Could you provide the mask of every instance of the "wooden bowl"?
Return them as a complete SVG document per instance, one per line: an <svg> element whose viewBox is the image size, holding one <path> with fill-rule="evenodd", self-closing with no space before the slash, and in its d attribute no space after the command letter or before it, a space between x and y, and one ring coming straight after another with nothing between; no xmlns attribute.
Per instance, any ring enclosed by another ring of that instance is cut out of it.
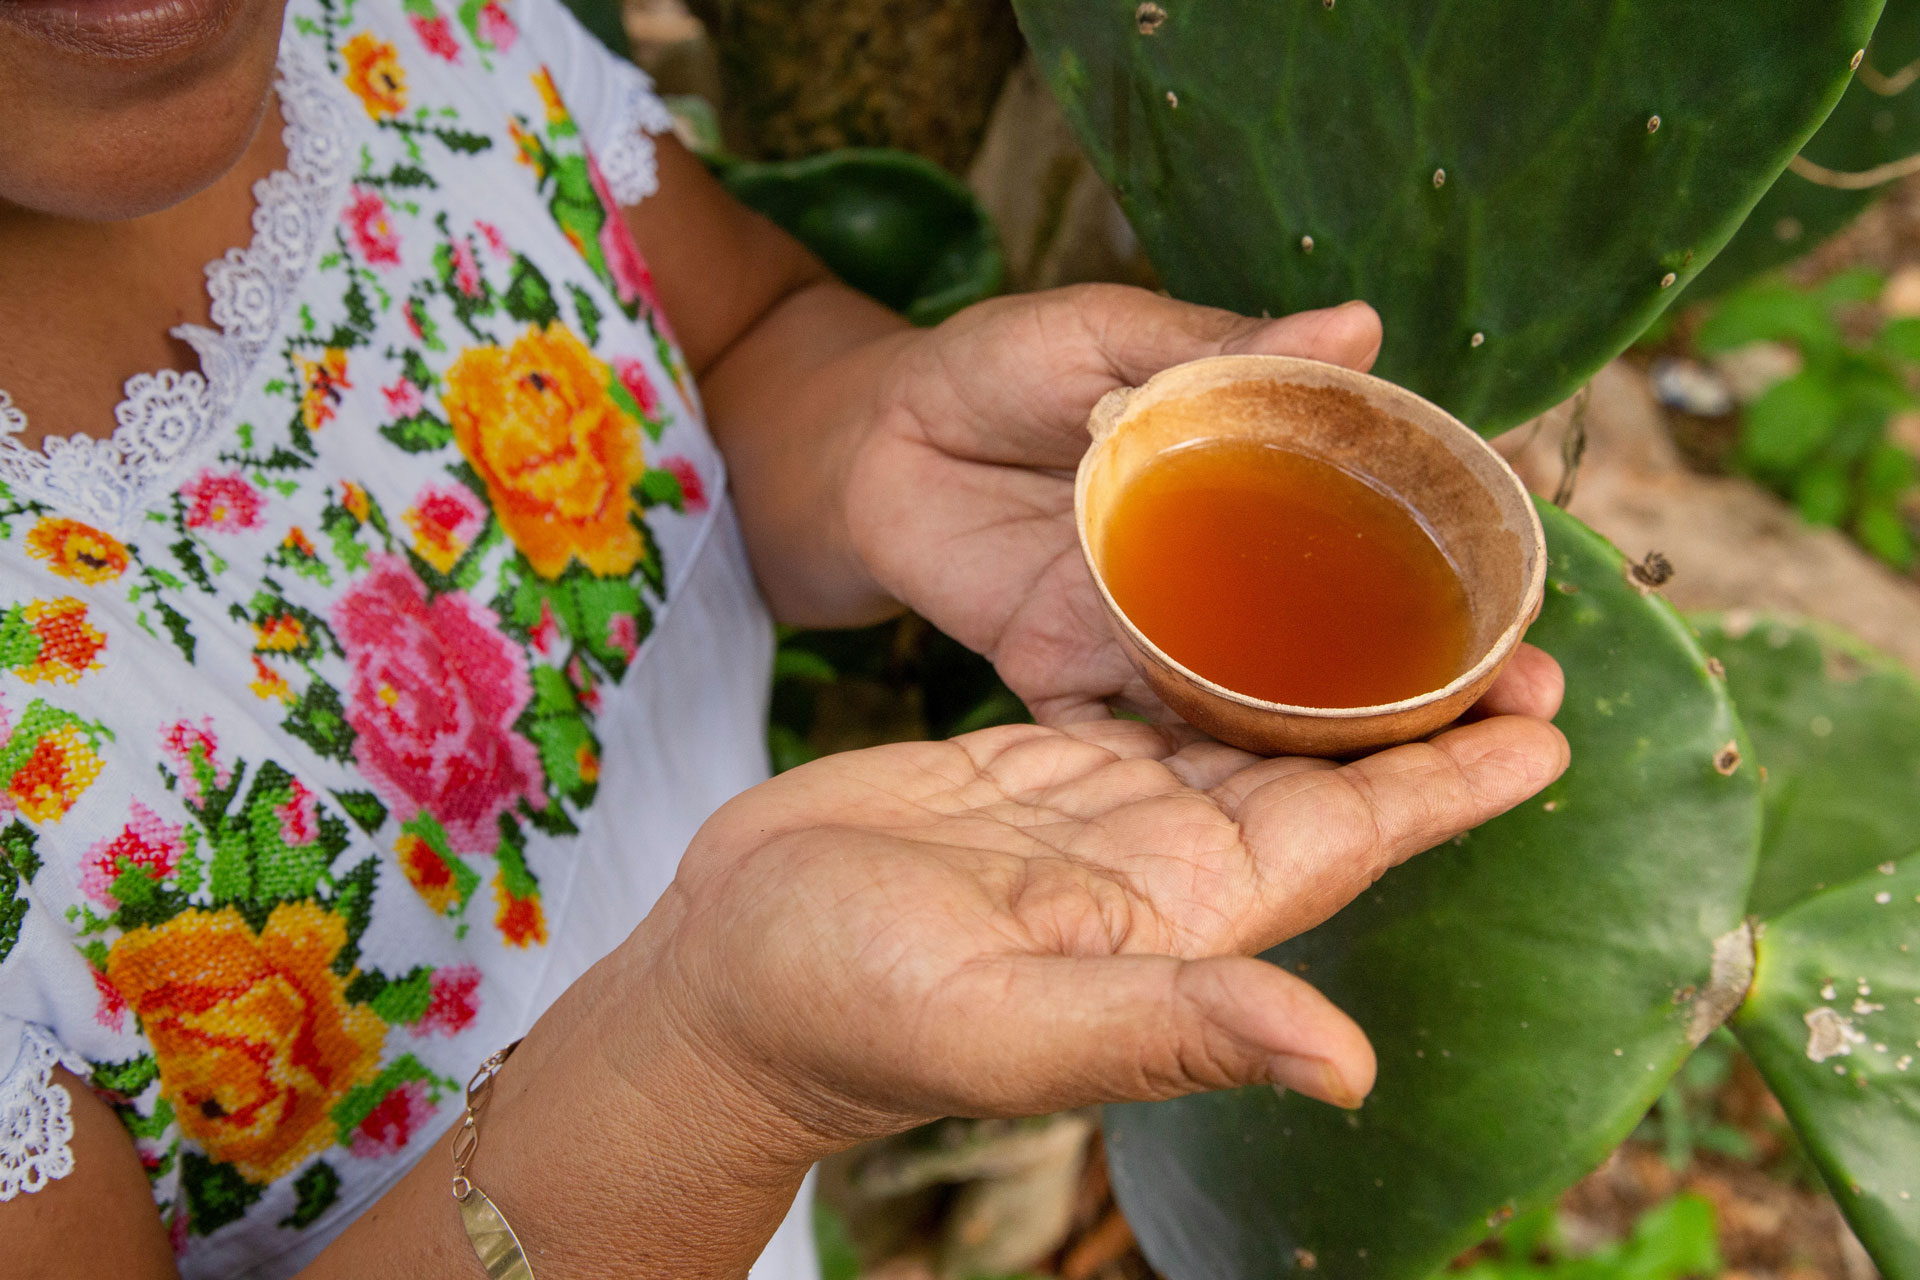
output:
<svg viewBox="0 0 1920 1280"><path fill-rule="evenodd" d="M1076 474L1076 516L1081 544L1120 643L1154 692L1178 716L1221 741L1258 753L1345 757L1427 736L1461 716L1491 685L1541 608L1547 562L1542 526L1527 491L1512 470L1478 435L1437 406L1386 381L1333 365L1280 356L1222 356L1167 368L1140 387L1113 391L1097 403L1088 422L1093 441ZM1264 701L1216 684L1171 658L1126 617L1107 586L1101 562L1105 525L1119 495L1143 467L1169 449L1199 439L1244 438L1280 445L1336 466L1399 498L1421 519L1460 575L1472 614L1471 651L1480 655L1465 672L1442 688L1393 703L1362 707L1316 708Z"/></svg>

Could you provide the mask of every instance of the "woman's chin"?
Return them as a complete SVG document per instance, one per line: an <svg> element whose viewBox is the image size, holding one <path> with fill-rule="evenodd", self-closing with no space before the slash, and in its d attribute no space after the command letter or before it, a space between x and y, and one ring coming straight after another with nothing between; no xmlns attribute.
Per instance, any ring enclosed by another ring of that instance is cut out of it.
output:
<svg viewBox="0 0 1920 1280"><path fill-rule="evenodd" d="M246 152L259 126L271 87L282 5L278 0L0 0L0 83L8 84L7 128L0 132L0 203L59 217L105 221L135 218L176 205L213 184Z"/></svg>

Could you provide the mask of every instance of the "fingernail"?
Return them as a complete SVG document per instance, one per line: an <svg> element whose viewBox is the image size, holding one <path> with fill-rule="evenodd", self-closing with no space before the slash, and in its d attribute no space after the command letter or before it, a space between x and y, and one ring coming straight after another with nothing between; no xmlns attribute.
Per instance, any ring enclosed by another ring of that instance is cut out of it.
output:
<svg viewBox="0 0 1920 1280"><path fill-rule="evenodd" d="M1290 1089L1346 1109L1356 1109L1364 1100L1364 1095L1356 1094L1331 1062L1320 1058L1278 1053L1271 1058L1269 1064L1269 1078L1277 1089Z"/></svg>

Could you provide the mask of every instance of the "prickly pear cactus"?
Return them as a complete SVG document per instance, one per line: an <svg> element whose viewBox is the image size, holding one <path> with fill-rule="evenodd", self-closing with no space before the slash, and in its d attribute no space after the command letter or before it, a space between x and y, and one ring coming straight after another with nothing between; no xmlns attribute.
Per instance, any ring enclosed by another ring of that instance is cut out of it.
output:
<svg viewBox="0 0 1920 1280"><path fill-rule="evenodd" d="M1847 224L1887 191L1900 172L1886 168L1920 153L1920 0L1888 0L1862 65L1839 104L1788 171L1770 189L1726 248L1704 269L1686 293L1689 303L1712 296L1806 253Z"/></svg>
<svg viewBox="0 0 1920 1280"><path fill-rule="evenodd" d="M1558 722L1573 744L1573 766L1560 782L1519 809L1394 871L1331 922L1268 955L1312 980L1366 1028L1381 1063L1375 1095L1354 1114L1262 1088L1107 1110L1109 1154L1117 1195L1151 1262L1171 1280L1270 1280L1312 1270L1316 1279L1421 1280L1505 1217L1552 1197L1600 1161L1645 1112L1688 1053L1739 1001L1751 955L1742 915L1759 840L1759 780L1726 691L1679 617L1627 581L1621 556L1573 518L1544 507L1552 561L1545 609L1529 638L1561 659L1569 686Z"/></svg>
<svg viewBox="0 0 1920 1280"><path fill-rule="evenodd" d="M1783 1105L1844 1213L1888 1280L1920 1280L1920 854L1920 682L1893 662L1830 628L1763 620L1701 620L1702 646L1723 665L1766 771L1765 833L1750 909L1760 916L1756 980L1732 1027Z"/></svg>
<svg viewBox="0 0 1920 1280"><path fill-rule="evenodd" d="M1611 0L1607 3L1276 0L1014 0L1045 75L1096 166L1113 186L1173 294L1257 315L1365 297L1383 313L1387 340L1376 372L1432 398L1488 434L1559 402L1632 339L1719 250L1836 103L1880 13L1882 0Z"/></svg>

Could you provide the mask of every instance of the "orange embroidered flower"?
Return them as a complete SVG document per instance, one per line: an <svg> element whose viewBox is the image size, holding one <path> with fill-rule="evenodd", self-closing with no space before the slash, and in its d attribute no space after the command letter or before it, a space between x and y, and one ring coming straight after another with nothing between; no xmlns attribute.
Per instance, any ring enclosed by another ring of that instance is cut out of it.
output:
<svg viewBox="0 0 1920 1280"><path fill-rule="evenodd" d="M477 496L464 485L428 485L418 495L413 506L403 512L403 520L416 536L415 552L427 563L443 574L450 572L485 526L486 512Z"/></svg>
<svg viewBox="0 0 1920 1280"><path fill-rule="evenodd" d="M505 942L516 947L525 948L531 945L543 945L548 941L543 909L538 896L519 897L508 888L503 877L496 875L493 887L496 904L496 924Z"/></svg>
<svg viewBox="0 0 1920 1280"><path fill-rule="evenodd" d="M307 628L299 618L291 615L278 615L253 624L257 650L265 652L294 652L306 648L309 643Z"/></svg>
<svg viewBox="0 0 1920 1280"><path fill-rule="evenodd" d="M326 348L318 360L299 355L293 357L302 380L301 413L302 421L309 432L316 432L334 417L342 398L341 391L353 386L346 376L347 360L345 351L338 348Z"/></svg>
<svg viewBox="0 0 1920 1280"><path fill-rule="evenodd" d="M97 657L106 644L106 636L88 621L86 604L70 597L46 601L34 601L25 607L22 616L38 640L38 652L31 664L16 668L19 675L29 682L77 682L84 673L101 667Z"/></svg>
<svg viewBox="0 0 1920 1280"><path fill-rule="evenodd" d="M163 924L131 930L114 943L107 960L107 977L138 1016L156 1057L163 1096L173 1105L181 1130L210 1156L257 1184L273 1183L310 1155L340 1140L330 1112L350 1089L374 1077L386 1026L371 1009L345 1001L346 980L330 969L347 936L343 918L311 902L277 905L257 936L235 908L190 909Z"/></svg>
<svg viewBox="0 0 1920 1280"><path fill-rule="evenodd" d="M369 519L370 509L368 496L364 488L350 481L343 481L341 485L340 504L355 520L363 524Z"/></svg>
<svg viewBox="0 0 1920 1280"><path fill-rule="evenodd" d="M130 562L128 550L113 537L84 523L64 518L46 518L38 522L28 536L28 551L36 558L47 561L52 571L60 576L92 584L115 579L125 572Z"/></svg>
<svg viewBox="0 0 1920 1280"><path fill-rule="evenodd" d="M556 578L574 559L597 575L627 574L645 554L645 545L632 519L638 508L631 491L644 471L639 426L610 395L611 371L561 323L530 329L507 350L492 346L467 349L446 374L447 391L443 399L459 447L484 480L499 523L541 577Z"/></svg>
<svg viewBox="0 0 1920 1280"><path fill-rule="evenodd" d="M444 914L456 907L460 900L459 887L450 867L442 856L425 839L407 832L396 840L394 849L407 880L433 911Z"/></svg>
<svg viewBox="0 0 1920 1280"><path fill-rule="evenodd" d="M255 678L248 686L254 694L263 699L276 699L289 704L294 700L294 693L288 681L256 655L253 659Z"/></svg>
<svg viewBox="0 0 1920 1280"><path fill-rule="evenodd" d="M515 120L509 120L508 125L510 135L515 145L515 159L517 163L530 167L534 166L534 157L538 154L539 146L538 139Z"/></svg>
<svg viewBox="0 0 1920 1280"><path fill-rule="evenodd" d="M582 742L576 748L575 759L579 774L583 782L589 784L597 783L600 775L601 762L599 756L590 743Z"/></svg>
<svg viewBox="0 0 1920 1280"><path fill-rule="evenodd" d="M560 95L548 69L543 65L533 73L531 79L541 97L545 111L548 124L557 124L569 121L570 117L568 110Z"/></svg>
<svg viewBox="0 0 1920 1280"><path fill-rule="evenodd" d="M87 734L76 724L68 721L42 731L27 757L12 774L7 785L7 797L22 815L37 823L54 822L65 816L104 767ZM29 729L23 721L22 732Z"/></svg>
<svg viewBox="0 0 1920 1280"><path fill-rule="evenodd" d="M341 51L347 65L345 84L360 100L370 117L378 119L396 116L405 108L407 101L406 77L394 46L368 31L363 31L348 41Z"/></svg>

